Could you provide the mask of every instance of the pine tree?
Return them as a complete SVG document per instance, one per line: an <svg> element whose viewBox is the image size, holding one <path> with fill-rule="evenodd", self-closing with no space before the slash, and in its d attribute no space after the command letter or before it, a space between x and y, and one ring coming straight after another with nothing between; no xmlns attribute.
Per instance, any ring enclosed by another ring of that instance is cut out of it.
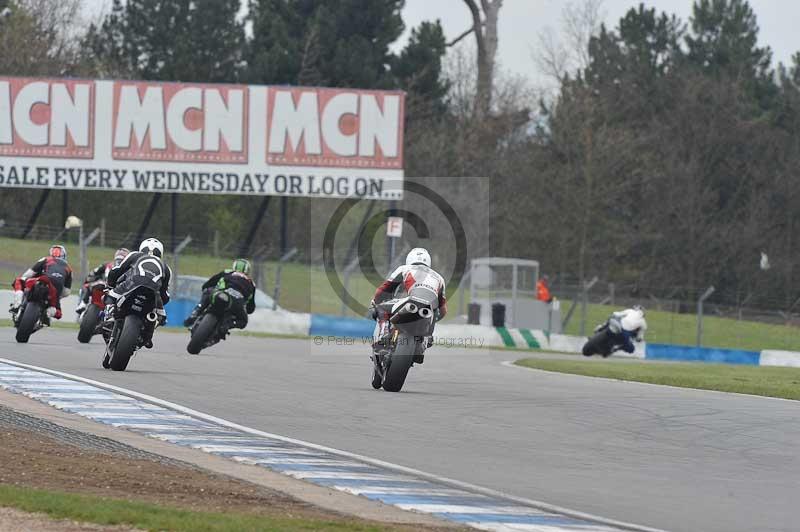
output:
<svg viewBox="0 0 800 532"><path fill-rule="evenodd" d="M396 80L397 86L407 91L412 102L417 104L415 110L424 114L440 114L446 110L446 98L449 88L449 83L444 77L442 71L442 64L446 49L446 42L440 21L433 22L422 22L420 26L412 29L410 37L406 46L392 63L392 72Z"/></svg>
<svg viewBox="0 0 800 532"><path fill-rule="evenodd" d="M249 18L252 23L253 37L247 50L248 78L251 82L270 84L288 83L293 84L311 82L334 87L347 86L366 88L388 88L394 86L389 68L392 58L389 47L403 32L403 23L400 14L405 0L250 0Z"/></svg>
<svg viewBox="0 0 800 532"><path fill-rule="evenodd" d="M123 4L121 0L114 0L112 10L99 28L91 27L86 41L92 49L97 60L113 65L118 70L143 79L204 82L235 82L238 78L244 38L243 24L236 19L240 5L240 0L128 0Z"/></svg>

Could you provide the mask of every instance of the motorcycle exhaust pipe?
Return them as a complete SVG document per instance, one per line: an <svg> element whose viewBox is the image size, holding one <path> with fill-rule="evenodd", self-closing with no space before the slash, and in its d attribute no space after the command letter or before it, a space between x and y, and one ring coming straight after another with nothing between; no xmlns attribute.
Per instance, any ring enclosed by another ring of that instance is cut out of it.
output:
<svg viewBox="0 0 800 532"><path fill-rule="evenodd" d="M408 303L405 308L406 311L413 314L413 313L417 313L418 309L418 308L415 304L411 303Z"/></svg>
<svg viewBox="0 0 800 532"><path fill-rule="evenodd" d="M146 319L151 322L157 322L158 320L158 315L153 310L146 315Z"/></svg>
<svg viewBox="0 0 800 532"><path fill-rule="evenodd" d="M432 309L425 307L419 309L419 314L421 317L426 319L431 317L433 314Z"/></svg>

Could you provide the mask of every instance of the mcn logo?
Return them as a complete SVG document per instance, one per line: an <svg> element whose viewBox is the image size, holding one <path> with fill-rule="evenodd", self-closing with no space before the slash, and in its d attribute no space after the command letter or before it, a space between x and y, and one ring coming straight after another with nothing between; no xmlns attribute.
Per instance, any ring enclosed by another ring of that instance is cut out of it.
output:
<svg viewBox="0 0 800 532"><path fill-rule="evenodd" d="M267 162L274 165L305 166L388 168L402 168L403 95L399 93L337 90L333 89L272 88L269 93Z"/></svg>
<svg viewBox="0 0 800 532"><path fill-rule="evenodd" d="M94 83L90 81L63 80L59 81L47 81L19 78L0 80L0 156L75 158L89 159L93 158Z"/></svg>
<svg viewBox="0 0 800 532"><path fill-rule="evenodd" d="M173 164L242 165L252 172L265 172L267 167L307 167L312 174L326 175L320 168L369 170L373 176L382 170L395 176L403 170L404 93L395 91L145 82L135 81L0 78L0 157L42 157L54 159L91 159L98 165L123 165L127 162L157 162L164 168Z"/></svg>
<svg viewBox="0 0 800 532"><path fill-rule="evenodd" d="M244 87L229 87L174 84L153 84L116 82L114 89L113 159L209 162L216 163L247 163L247 97Z"/></svg>

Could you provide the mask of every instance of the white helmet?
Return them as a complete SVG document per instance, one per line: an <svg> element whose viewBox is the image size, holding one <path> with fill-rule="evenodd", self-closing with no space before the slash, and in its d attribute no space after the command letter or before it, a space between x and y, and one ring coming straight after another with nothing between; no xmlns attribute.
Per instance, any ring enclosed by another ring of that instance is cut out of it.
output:
<svg viewBox="0 0 800 532"><path fill-rule="evenodd" d="M431 267L431 258L429 253L426 249L422 248L413 248L408 254L406 260L406 265L423 264L428 267Z"/></svg>
<svg viewBox="0 0 800 532"><path fill-rule="evenodd" d="M163 257L164 248L163 244L157 239L153 238L147 238L140 243L139 251L150 255L154 255L158 257Z"/></svg>

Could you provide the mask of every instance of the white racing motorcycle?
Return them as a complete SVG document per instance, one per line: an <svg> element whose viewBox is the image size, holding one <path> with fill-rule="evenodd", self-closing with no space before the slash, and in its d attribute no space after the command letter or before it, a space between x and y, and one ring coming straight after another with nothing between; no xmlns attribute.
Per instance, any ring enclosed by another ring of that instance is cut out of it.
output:
<svg viewBox="0 0 800 532"><path fill-rule="evenodd" d="M379 312L388 312L390 326L389 333L379 342L382 348L372 355L373 367L372 386L376 389L382 388L386 391L398 392L402 389L409 370L414 363L422 363L428 339L433 331L436 311L433 309L437 296L431 292L430 298L411 296L400 299L389 300L378 305Z"/></svg>

